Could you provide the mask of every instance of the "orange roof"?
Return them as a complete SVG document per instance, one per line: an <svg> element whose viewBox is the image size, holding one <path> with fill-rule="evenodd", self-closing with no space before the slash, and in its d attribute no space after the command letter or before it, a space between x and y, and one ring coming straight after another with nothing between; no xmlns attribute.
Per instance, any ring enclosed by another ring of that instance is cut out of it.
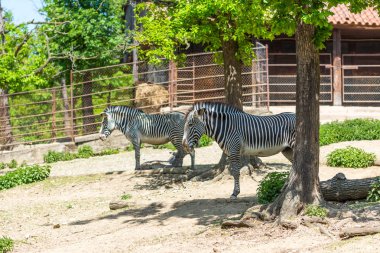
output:
<svg viewBox="0 0 380 253"><path fill-rule="evenodd" d="M331 11L335 14L328 18L329 22L333 24L334 25L344 25L367 26L380 26L380 18L377 11L372 8L369 8L365 10L360 13L356 14L351 13L346 5L340 4L338 6L331 8Z"/></svg>

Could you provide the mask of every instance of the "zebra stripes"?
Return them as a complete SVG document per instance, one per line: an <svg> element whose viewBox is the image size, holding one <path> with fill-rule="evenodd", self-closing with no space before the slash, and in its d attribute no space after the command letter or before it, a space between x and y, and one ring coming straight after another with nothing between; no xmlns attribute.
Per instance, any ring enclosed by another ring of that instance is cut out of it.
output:
<svg viewBox="0 0 380 253"><path fill-rule="evenodd" d="M222 149L227 155L231 164L231 172L234 178L234 189L231 198L236 198L240 191L240 185L239 180L241 164L241 157L245 155L266 156L270 156L282 152L286 158L292 161L295 138L295 113L282 113L277 115L265 116L257 116L246 113L238 109L228 105L219 103L200 103L194 105L185 117L185 127L183 139L183 144L187 150L192 151L194 147L199 140L201 133L205 133L216 141Z"/></svg>
<svg viewBox="0 0 380 253"><path fill-rule="evenodd" d="M175 166L182 166L183 158L186 154L181 143L184 129L184 114L176 112L165 114L146 114L140 110L126 106L110 106L104 110L103 115L104 116L99 134L100 139L104 140L109 136L114 129L120 130L131 142L135 150L135 158L136 162L135 169L140 169L140 144L143 143L153 144L157 145L166 143L170 141L178 151L172 164ZM191 157L192 169L194 166L194 157L191 153Z"/></svg>

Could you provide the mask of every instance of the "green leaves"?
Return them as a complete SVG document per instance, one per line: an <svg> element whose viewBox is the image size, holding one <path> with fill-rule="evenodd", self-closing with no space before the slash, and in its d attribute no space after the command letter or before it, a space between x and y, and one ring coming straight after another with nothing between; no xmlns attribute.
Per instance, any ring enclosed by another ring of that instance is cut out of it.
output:
<svg viewBox="0 0 380 253"><path fill-rule="evenodd" d="M289 175L289 172L271 172L266 175L262 181L261 179L257 192L258 202L261 204L265 204L273 202L275 198L279 195Z"/></svg>
<svg viewBox="0 0 380 253"><path fill-rule="evenodd" d="M376 158L375 154L371 153L367 153L362 149L357 148L349 146L347 148L337 149L327 155L327 165L335 167L359 168L363 168L368 167L373 165Z"/></svg>
<svg viewBox="0 0 380 253"><path fill-rule="evenodd" d="M380 176L377 181L378 182L376 182L372 184L369 192L367 197L367 201L375 202L380 201Z"/></svg>

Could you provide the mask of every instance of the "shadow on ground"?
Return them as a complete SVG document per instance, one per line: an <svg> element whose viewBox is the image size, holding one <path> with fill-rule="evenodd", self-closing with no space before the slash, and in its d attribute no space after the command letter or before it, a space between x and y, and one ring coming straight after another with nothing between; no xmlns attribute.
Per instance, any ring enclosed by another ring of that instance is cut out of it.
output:
<svg viewBox="0 0 380 253"><path fill-rule="evenodd" d="M177 217L179 218L196 219L198 225L208 225L217 223L225 219L242 215L246 209L257 203L256 195L251 197L243 197L232 201L229 199L222 198L212 199L197 199L186 201L181 201L170 203L155 202L143 207L136 207L119 211L109 214L84 220L80 220L69 223L69 225L83 225L103 220L108 220L125 219L121 222L131 224L142 224L154 221L163 226L166 220Z"/></svg>

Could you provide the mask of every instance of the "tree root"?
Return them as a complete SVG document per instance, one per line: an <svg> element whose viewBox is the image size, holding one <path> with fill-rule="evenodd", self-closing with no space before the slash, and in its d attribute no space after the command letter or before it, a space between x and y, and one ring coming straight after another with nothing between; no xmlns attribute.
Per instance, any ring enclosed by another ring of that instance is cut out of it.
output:
<svg viewBox="0 0 380 253"><path fill-rule="evenodd" d="M380 233L380 226L376 226L378 227L370 227L352 228L348 228L344 229L339 233L339 237L342 239L347 239L352 237L370 235Z"/></svg>

